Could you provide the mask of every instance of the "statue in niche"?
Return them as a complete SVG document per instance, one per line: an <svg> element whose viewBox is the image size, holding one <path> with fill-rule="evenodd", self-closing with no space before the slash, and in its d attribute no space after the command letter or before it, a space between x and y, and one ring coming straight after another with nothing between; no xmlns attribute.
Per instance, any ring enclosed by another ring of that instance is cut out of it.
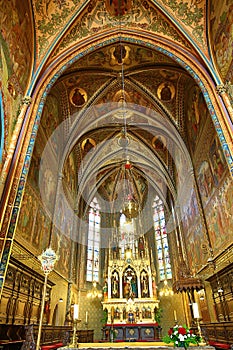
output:
<svg viewBox="0 0 233 350"><path fill-rule="evenodd" d="M145 271L144 270L141 274L141 294L143 298L149 297L148 281L148 277Z"/></svg>
<svg viewBox="0 0 233 350"><path fill-rule="evenodd" d="M106 280L103 287L103 292L104 300L108 298L108 285Z"/></svg>
<svg viewBox="0 0 233 350"><path fill-rule="evenodd" d="M123 297L126 298L132 298L137 297L137 278L134 270L130 267L128 267L125 271L123 277Z"/></svg>
<svg viewBox="0 0 233 350"><path fill-rule="evenodd" d="M135 275L133 275L131 281L131 287L132 297L134 298L136 297L137 299L138 295L137 284L137 280Z"/></svg>
<svg viewBox="0 0 233 350"><path fill-rule="evenodd" d="M119 280L118 273L115 271L112 276L111 282L112 290L112 297L115 298L119 298Z"/></svg>
<svg viewBox="0 0 233 350"><path fill-rule="evenodd" d="M139 237L138 245L138 249L139 255L142 259L143 258L145 257L145 246L143 237Z"/></svg>

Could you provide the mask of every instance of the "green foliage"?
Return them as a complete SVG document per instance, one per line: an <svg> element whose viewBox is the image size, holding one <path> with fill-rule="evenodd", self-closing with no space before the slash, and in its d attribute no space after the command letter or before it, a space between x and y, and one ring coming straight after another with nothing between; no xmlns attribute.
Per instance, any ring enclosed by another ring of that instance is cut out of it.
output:
<svg viewBox="0 0 233 350"><path fill-rule="evenodd" d="M104 309L103 312L103 316L101 320L100 320L103 325L103 326L107 323L108 317L108 313L107 309Z"/></svg>
<svg viewBox="0 0 233 350"><path fill-rule="evenodd" d="M163 310L162 308L157 308L155 312L155 320L158 324L159 325L160 325L162 316Z"/></svg>

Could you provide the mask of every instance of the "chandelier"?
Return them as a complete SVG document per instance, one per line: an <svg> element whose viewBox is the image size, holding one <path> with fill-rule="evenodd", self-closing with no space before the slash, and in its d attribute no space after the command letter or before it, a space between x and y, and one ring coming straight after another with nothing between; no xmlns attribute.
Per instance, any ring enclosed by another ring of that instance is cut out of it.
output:
<svg viewBox="0 0 233 350"><path fill-rule="evenodd" d="M174 294L173 290L171 290L173 289L169 287L168 282L167 280L164 280L164 284L162 289L160 290L159 295L162 296L170 296Z"/></svg>
<svg viewBox="0 0 233 350"><path fill-rule="evenodd" d="M92 288L87 294L87 297L91 299L100 299L102 298L102 294L97 288L97 284L94 280Z"/></svg>
<svg viewBox="0 0 233 350"><path fill-rule="evenodd" d="M131 171L131 167L132 167L131 163L127 160L126 164L125 164L123 169L124 185L124 198L123 203L122 212L126 217L128 220L132 220L132 219L137 217L139 213L139 204L134 195L133 190L133 176Z"/></svg>

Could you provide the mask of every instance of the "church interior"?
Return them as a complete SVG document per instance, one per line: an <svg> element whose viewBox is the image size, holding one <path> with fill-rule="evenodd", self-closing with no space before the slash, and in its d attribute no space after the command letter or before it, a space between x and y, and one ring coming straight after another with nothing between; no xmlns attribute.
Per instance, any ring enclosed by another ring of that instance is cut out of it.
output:
<svg viewBox="0 0 233 350"><path fill-rule="evenodd" d="M219 349L230 349L233 344L233 151L232 145L233 95L233 1L227 0L51 0L0 1L0 143L0 228L0 347L7 350L52 349L45 346L44 337L67 331L75 344L80 343L161 341L173 325L185 325L199 333L205 342ZM26 333L19 336L19 330L28 331L30 325L35 326L37 339L33 346L25 345Z"/></svg>

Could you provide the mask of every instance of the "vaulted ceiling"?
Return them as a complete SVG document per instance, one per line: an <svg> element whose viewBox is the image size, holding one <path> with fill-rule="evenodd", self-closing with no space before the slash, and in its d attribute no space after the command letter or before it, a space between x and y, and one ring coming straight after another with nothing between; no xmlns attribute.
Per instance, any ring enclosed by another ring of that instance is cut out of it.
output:
<svg viewBox="0 0 233 350"><path fill-rule="evenodd" d="M89 203L94 196L98 196L104 206L116 206L119 193L125 187L118 184L128 178L134 197L142 204L148 201L148 193L159 194L165 203L176 200L187 176L192 170L195 153L192 146L195 130L190 130L191 124L189 113L190 102L195 109L195 99L201 92L197 86L198 78L197 72L209 79L208 84L217 83L220 78L214 71L214 60L212 54L210 30L211 18L211 10L205 0L173 1L104 0L90 1L32 1L34 24L31 32L35 34L33 62L29 90L36 97L43 84L47 84L41 121L41 126L49 139L59 123L63 122L63 132L65 136L56 146L60 151L59 171L66 174L74 162L76 191L75 206L79 207ZM57 121L52 123L51 105L57 103L56 112L59 116ZM197 124L200 111L195 110ZM212 36L216 29L212 20ZM199 100L196 108L202 108Z"/></svg>

